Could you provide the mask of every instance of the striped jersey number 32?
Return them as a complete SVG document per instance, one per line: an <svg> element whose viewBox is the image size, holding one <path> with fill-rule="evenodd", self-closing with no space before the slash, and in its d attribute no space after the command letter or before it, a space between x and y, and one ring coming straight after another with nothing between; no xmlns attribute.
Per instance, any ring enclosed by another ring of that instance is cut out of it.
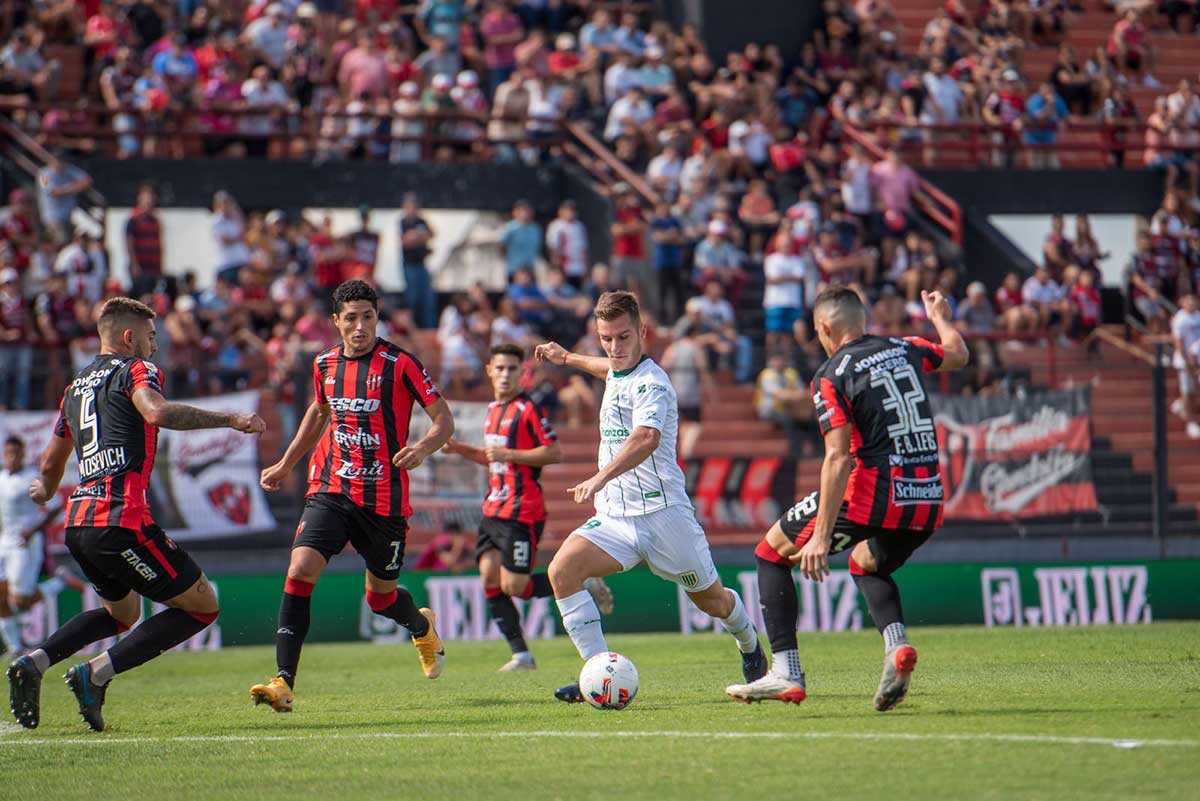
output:
<svg viewBox="0 0 1200 801"><path fill-rule="evenodd" d="M883 403L883 408L888 411L895 411L898 422L888 425L888 434L893 440L910 434L933 431L935 426L933 420L922 415L919 404L927 398L920 379L912 364L906 363L889 371L880 371L873 374L870 381L871 387L882 387L887 395ZM910 387L902 392L899 382L904 380Z"/></svg>

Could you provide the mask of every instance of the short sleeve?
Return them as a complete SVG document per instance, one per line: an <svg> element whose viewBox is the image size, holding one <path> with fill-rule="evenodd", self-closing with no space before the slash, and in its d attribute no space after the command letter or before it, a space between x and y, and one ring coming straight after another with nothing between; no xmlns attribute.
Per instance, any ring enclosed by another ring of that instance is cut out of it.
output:
<svg viewBox="0 0 1200 801"><path fill-rule="evenodd" d="M313 361L313 376L314 402L320 405L325 405L328 401L327 397L324 390L324 384L322 367L322 363L319 356Z"/></svg>
<svg viewBox="0 0 1200 801"><path fill-rule="evenodd" d="M64 412L66 395L65 392L63 397L60 401L59 412L53 430L54 436L64 439L72 440L72 434Z"/></svg>
<svg viewBox="0 0 1200 801"><path fill-rule="evenodd" d="M939 344L933 343L923 338L915 337L905 337L905 341L912 345L921 357L922 372L928 372L936 371L942 364L944 357L944 348Z"/></svg>
<svg viewBox="0 0 1200 801"><path fill-rule="evenodd" d="M549 445L556 441L557 437L544 410L536 404L528 403L524 411L525 423L531 436L538 446L544 446Z"/></svg>
<svg viewBox="0 0 1200 801"><path fill-rule="evenodd" d="M633 411L631 424L632 428L645 427L652 428L661 432L666 424L669 408L677 403L669 385L652 379L634 385L632 400Z"/></svg>
<svg viewBox="0 0 1200 801"><path fill-rule="evenodd" d="M849 424L851 417L851 406L841 388L828 378L818 375L812 383L813 399L822 435L826 435L833 430Z"/></svg>
<svg viewBox="0 0 1200 801"><path fill-rule="evenodd" d="M163 394L162 375L157 365L145 360L137 359L130 364L129 371L129 395L131 396L141 388L148 388L159 394Z"/></svg>
<svg viewBox="0 0 1200 801"><path fill-rule="evenodd" d="M419 360L414 356L408 354L400 359L398 366L402 368L402 380L409 393L423 408L442 398L432 378Z"/></svg>

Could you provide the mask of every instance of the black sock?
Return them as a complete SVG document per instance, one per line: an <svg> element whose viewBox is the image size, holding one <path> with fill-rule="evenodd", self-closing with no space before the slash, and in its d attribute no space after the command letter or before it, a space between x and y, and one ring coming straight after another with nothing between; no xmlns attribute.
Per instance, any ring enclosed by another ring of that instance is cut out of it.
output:
<svg viewBox="0 0 1200 801"><path fill-rule="evenodd" d="M508 642L513 653L526 652L528 648L524 639L519 616L513 600L498 589L485 589L489 610L499 629Z"/></svg>
<svg viewBox="0 0 1200 801"><path fill-rule="evenodd" d="M756 556L758 567L757 571L760 603L772 653L778 654L784 651L798 649L796 629L799 612L798 597L790 566Z"/></svg>
<svg viewBox="0 0 1200 801"><path fill-rule="evenodd" d="M554 593L547 573L533 574L530 579L530 586L532 590L527 597L553 597Z"/></svg>
<svg viewBox="0 0 1200 801"><path fill-rule="evenodd" d="M881 634L887 626L893 623L903 623L904 619L899 588L890 575L865 574L853 576L856 585L865 597L872 618Z"/></svg>
<svg viewBox="0 0 1200 801"><path fill-rule="evenodd" d="M311 594L315 585L310 583L288 578L280 606L276 639L277 675L285 680L289 687L294 687L301 650L310 626Z"/></svg>
<svg viewBox="0 0 1200 801"><path fill-rule="evenodd" d="M216 619L217 614L200 614L187 612L181 609L169 608L144 621L108 651L114 674L118 674L139 666L192 637L204 629Z"/></svg>
<svg viewBox="0 0 1200 801"><path fill-rule="evenodd" d="M122 629L121 624L105 610L101 608L83 612L71 619L47 638L39 648L47 654L51 665L61 661L94 642L117 635Z"/></svg>
<svg viewBox="0 0 1200 801"><path fill-rule="evenodd" d="M395 621L405 627L414 638L421 637L429 632L429 622L419 611L411 595L406 589L399 587L389 593L377 593L367 590L368 604L375 613Z"/></svg>

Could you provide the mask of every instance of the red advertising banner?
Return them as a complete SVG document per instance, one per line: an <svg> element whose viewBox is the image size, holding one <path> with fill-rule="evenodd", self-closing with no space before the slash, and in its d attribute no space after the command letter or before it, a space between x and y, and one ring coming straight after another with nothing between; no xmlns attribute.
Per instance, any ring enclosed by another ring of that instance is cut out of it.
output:
<svg viewBox="0 0 1200 801"><path fill-rule="evenodd" d="M1090 391L1085 389L1032 393L1019 397L933 397L941 453L940 464L946 491L945 518L949 520L1005 520L1097 511L1097 501L1092 477L1090 443Z"/></svg>
<svg viewBox="0 0 1200 801"><path fill-rule="evenodd" d="M696 508L699 520L708 532L725 532L766 531L795 500L796 464L794 460L770 457L758 458L690 458L684 465L688 491Z"/></svg>

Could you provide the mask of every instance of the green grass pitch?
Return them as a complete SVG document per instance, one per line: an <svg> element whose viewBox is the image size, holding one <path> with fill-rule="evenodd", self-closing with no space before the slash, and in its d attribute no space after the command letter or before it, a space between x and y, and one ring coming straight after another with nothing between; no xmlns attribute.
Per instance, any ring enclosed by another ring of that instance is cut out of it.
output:
<svg viewBox="0 0 1200 801"><path fill-rule="evenodd" d="M550 693L578 670L578 658L566 638L533 643L541 667L536 673L496 674L508 651L503 642L449 643L446 672L434 683L422 678L413 649L405 645L314 645L303 652L295 713L281 716L247 701L247 686L272 672L273 652L261 647L165 656L113 682L104 711L109 729L100 735L87 731L59 677L68 665L56 666L43 685L41 726L35 732L0 723L0 799L328 799L656 799L1005 799L1200 799L1200 623L1159 623L1148 626L1046 629L918 628L910 631L921 658L907 702L891 713L875 713L870 705L881 665L881 642L876 632L800 636L811 696L802 706L733 704L721 689L741 677L736 649L726 636L612 635L609 644L632 658L642 674L639 698L622 713L556 703Z"/></svg>

